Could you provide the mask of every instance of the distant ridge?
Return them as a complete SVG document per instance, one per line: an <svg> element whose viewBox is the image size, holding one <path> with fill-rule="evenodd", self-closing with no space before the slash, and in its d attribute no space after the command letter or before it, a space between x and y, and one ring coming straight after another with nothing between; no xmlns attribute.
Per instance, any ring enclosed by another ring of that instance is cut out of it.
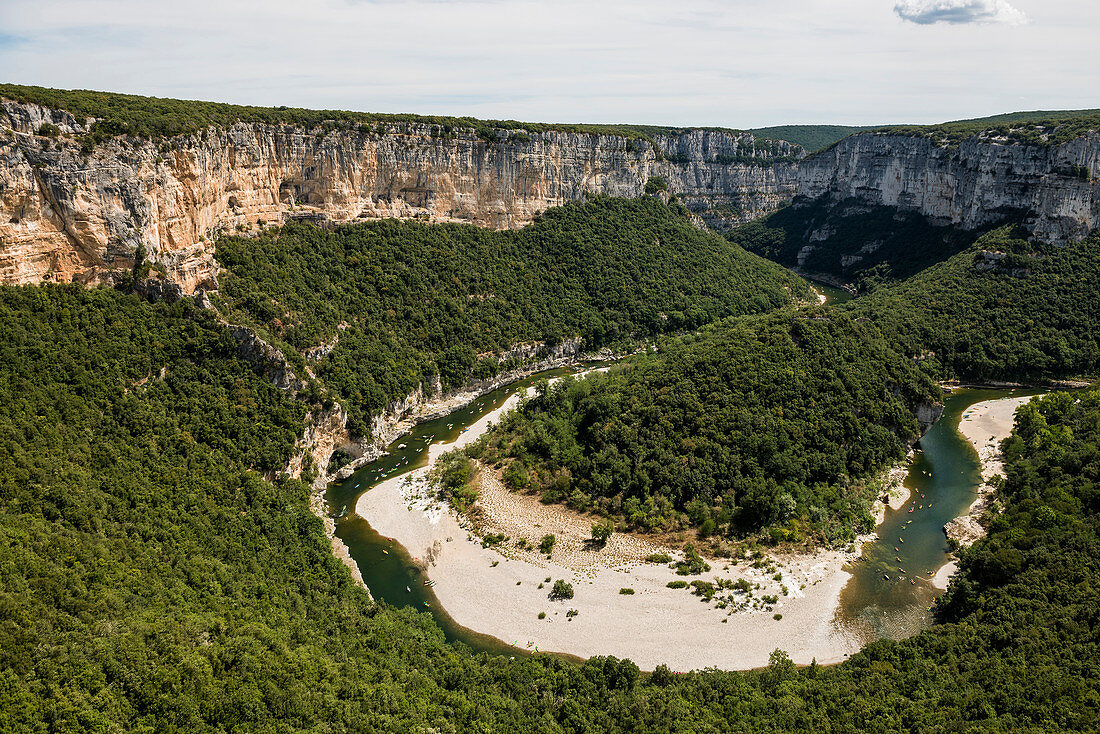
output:
<svg viewBox="0 0 1100 734"><path fill-rule="evenodd" d="M802 146L808 152L813 152L825 148L854 133L874 129L874 126L853 126L823 124L819 125L783 125L749 129L757 137L782 140Z"/></svg>

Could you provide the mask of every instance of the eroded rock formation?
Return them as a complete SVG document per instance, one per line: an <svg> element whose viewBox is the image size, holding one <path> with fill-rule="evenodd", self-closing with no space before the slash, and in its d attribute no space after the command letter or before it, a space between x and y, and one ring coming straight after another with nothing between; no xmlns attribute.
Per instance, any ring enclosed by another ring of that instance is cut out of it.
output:
<svg viewBox="0 0 1100 734"><path fill-rule="evenodd" d="M156 142L118 137L85 155L78 140L90 124L64 112L4 101L7 129L0 132L0 283L22 283L46 280L96 282L112 269L130 267L139 248L188 293L216 286L217 270L211 243L219 232L242 230L295 217L337 222L392 217L438 222L464 222L496 228L522 227L542 210L595 193L626 197L640 196L651 178L660 179L706 221L734 223L766 214L790 198L794 185L789 160L803 154L799 148L782 142L758 149L752 135L700 130L655 138L655 144L613 136L559 132L523 133L501 130L489 141L470 130L447 131L427 124L349 127L325 133L286 125L244 124ZM52 137L37 134L45 122L61 131Z"/></svg>
<svg viewBox="0 0 1100 734"><path fill-rule="evenodd" d="M1040 239L1057 242L1076 240L1100 225L1100 133L1093 131L1059 145L1026 144L993 137L971 137L954 148L917 135L861 133L807 158L797 145L755 140L751 134L699 129L654 137L652 143L613 135L497 130L483 138L474 130L413 123L344 126L328 132L289 125L242 123L158 142L116 137L88 152L79 141L91 123L64 112L4 100L0 127L0 283L35 283L43 280L97 282L132 264L139 248L187 294L216 287L217 271L212 242L220 232L242 230L295 217L328 222L393 217L504 228L523 226L542 210L595 193L627 197L642 195L651 180L679 198L706 223L719 229L768 214L791 200L830 200L889 206L918 213L936 223L973 229L1004 220L1021 220ZM40 135L44 122L57 128L56 135Z"/></svg>

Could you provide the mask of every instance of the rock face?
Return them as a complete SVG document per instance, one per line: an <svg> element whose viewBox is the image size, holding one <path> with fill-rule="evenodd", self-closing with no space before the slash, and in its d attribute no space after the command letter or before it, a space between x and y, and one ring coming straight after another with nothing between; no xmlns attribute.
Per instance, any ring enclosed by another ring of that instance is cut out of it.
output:
<svg viewBox="0 0 1100 734"><path fill-rule="evenodd" d="M212 242L220 232L252 230L258 223L300 218L326 223L390 217L506 228L524 226L541 211L594 193L626 197L642 195L648 182L683 201L704 223L720 229L771 213L793 199L884 205L921 214L933 222L973 229L1009 218L1022 219L1039 239L1060 242L1081 238L1100 223L1100 134L1094 131L1060 145L1015 144L999 139L974 137L951 149L925 137L875 133L857 134L807 159L801 148L781 141L758 141L751 134L699 129L654 137L652 143L613 135L497 130L482 138L474 129L445 129L436 125L394 122L344 127L328 132L289 125L242 123L158 142L114 137L85 155L77 139L93 121L33 105L4 101L0 125L0 283L55 281L100 282L114 270L131 267L139 247L187 294L216 287L217 271ZM52 137L37 134L46 122L60 131Z"/></svg>
<svg viewBox="0 0 1100 734"><path fill-rule="evenodd" d="M1065 242L1080 239L1100 225L1100 133L1093 131L1059 145L1015 144L992 138L970 137L955 148L941 147L928 137L873 133L856 134L798 163L797 195L811 200L828 196L838 201L853 200L917 212L938 225L955 225L969 231L1010 218L1023 219L1026 227L1039 239L1050 242Z"/></svg>
<svg viewBox="0 0 1100 734"><path fill-rule="evenodd" d="M497 228L520 227L545 209L595 193L626 197L640 196L650 178L659 178L705 220L720 224L741 222L771 212L794 194L792 160L804 154L800 148L782 142L757 149L753 135L699 130L656 138L653 144L617 136L559 132L521 133L499 129L489 141L470 130L449 130L426 124L388 124L386 128L356 126L325 133L287 125L239 124L160 142L115 137L84 156L76 137L85 133L90 121L79 121L67 113L4 100L5 130L0 128L0 283L31 283L45 280L98 282L112 269L131 267L139 247L187 293L216 287L217 270L211 242L221 232L252 229L258 222L279 223L288 217L340 222L391 217L437 222L463 222ZM58 127L60 135L49 137L36 134L44 122Z"/></svg>

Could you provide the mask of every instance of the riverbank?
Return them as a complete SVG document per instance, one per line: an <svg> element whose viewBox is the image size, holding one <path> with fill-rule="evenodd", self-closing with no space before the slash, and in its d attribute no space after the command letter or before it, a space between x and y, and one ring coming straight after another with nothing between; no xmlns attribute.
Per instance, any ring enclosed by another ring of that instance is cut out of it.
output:
<svg viewBox="0 0 1100 734"><path fill-rule="evenodd" d="M958 431L974 448L980 461L982 482L978 489L978 494L966 513L955 518L944 526L944 531L950 541L958 547L968 546L985 535L985 531L980 522L980 518L990 506L994 498L994 489L990 483L991 478L1002 474L1004 467L999 444L1012 433L1016 410L1035 396L1020 396L1003 398L975 403L966 410L959 422ZM957 567L955 561L951 560L937 571L931 582L939 589L946 589Z"/></svg>
<svg viewBox="0 0 1100 734"><path fill-rule="evenodd" d="M473 424L453 444L430 446L428 466L378 484L359 498L355 509L377 532L401 544L425 571L440 604L457 624L528 650L565 652L576 656L609 655L631 659L647 670L663 663L679 671L709 667L744 669L765 666L772 651L780 646L799 664L838 662L859 649L863 641L834 620L841 592L851 575L844 568L860 555L861 544L876 536L864 536L848 550L735 561L708 559L712 570L696 576L678 576L668 563L647 563L645 557L660 552L679 560L683 555L650 537L615 533L605 547L595 548L588 543L592 519L558 506L544 506L534 497L508 492L491 469L482 468L479 507L482 515L478 529L433 498L426 476L440 454L473 442L520 399L516 394ZM906 501L903 466L886 477L883 489L895 509ZM742 579L750 585L751 595L728 588L702 589L703 595L694 595L690 588L668 588L669 583L697 581L732 586ZM572 584L575 596L570 600L552 601L547 598L553 581L560 579ZM555 534L555 548L549 559L536 550L543 535ZM492 532L509 539L487 548L481 539ZM881 504L876 519L886 510Z"/></svg>

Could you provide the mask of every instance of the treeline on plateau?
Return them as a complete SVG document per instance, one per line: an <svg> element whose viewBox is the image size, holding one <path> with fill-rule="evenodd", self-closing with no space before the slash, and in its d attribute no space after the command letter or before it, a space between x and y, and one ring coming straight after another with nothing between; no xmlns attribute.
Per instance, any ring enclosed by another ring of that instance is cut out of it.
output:
<svg viewBox="0 0 1100 734"><path fill-rule="evenodd" d="M573 336L583 337L586 349L697 327L723 317L769 311L809 296L808 284L781 268L691 224L682 211L650 198L629 200L595 197L547 211L523 230L497 231L466 225L430 225L390 220L341 226L330 233L307 224L288 224L253 237L224 237L218 242L215 254L229 273L222 277L220 308L230 318L257 326L296 352L335 341L335 346L315 371L348 409L350 429L364 435L372 415L438 375L444 388L495 375L503 367L494 356L521 342L542 341L552 344Z"/></svg>
<svg viewBox="0 0 1100 734"><path fill-rule="evenodd" d="M0 552L0 732L269 731L725 732L730 731L1089 731L1098 728L1097 609L1100 391L1056 395L1021 413L1017 437L1009 441L1004 513L992 522L990 535L962 556L960 577L940 608L940 623L910 640L877 642L838 666L796 669L781 652L760 672L642 673L628 661L596 657L581 666L544 655L497 658L447 644L429 616L374 603L333 556L320 521L309 512L309 488L294 480L265 481L260 473L280 467L302 425L302 408L237 359L235 346L214 319L184 303L151 305L109 289L0 287Z"/></svg>
<svg viewBox="0 0 1100 734"><path fill-rule="evenodd" d="M267 107L236 105L226 103L151 97L87 90L68 90L0 83L0 98L70 112L82 125L87 118L96 118L88 134L90 147L119 135L153 139L198 133L210 127L227 128L239 122L295 125L311 131L319 128L325 134L337 129L357 129L377 134L403 130L409 125L429 125L437 137L452 137L460 130L473 130L478 137L488 141L515 140L517 136L553 131L584 134L620 136L627 140L628 149L640 151L643 145L652 145L654 135L682 132L682 128L649 125L605 124L528 123L511 120L485 120L469 117L434 116L361 112L340 110L313 110L283 106Z"/></svg>
<svg viewBox="0 0 1100 734"><path fill-rule="evenodd" d="M868 509L875 496L872 479L887 465L899 459L921 432L914 414L920 405L932 406L940 391L913 363L894 352L876 328L833 311L823 316L777 315L725 321L694 334L663 341L657 354L638 358L605 374L544 387L469 452L505 466L503 476L512 489L539 491L544 501L564 501L579 510L604 513L631 527L645 531L699 527L704 535L744 536L766 531L769 541L813 540L830 544L852 539L855 530L869 530L872 524Z"/></svg>

